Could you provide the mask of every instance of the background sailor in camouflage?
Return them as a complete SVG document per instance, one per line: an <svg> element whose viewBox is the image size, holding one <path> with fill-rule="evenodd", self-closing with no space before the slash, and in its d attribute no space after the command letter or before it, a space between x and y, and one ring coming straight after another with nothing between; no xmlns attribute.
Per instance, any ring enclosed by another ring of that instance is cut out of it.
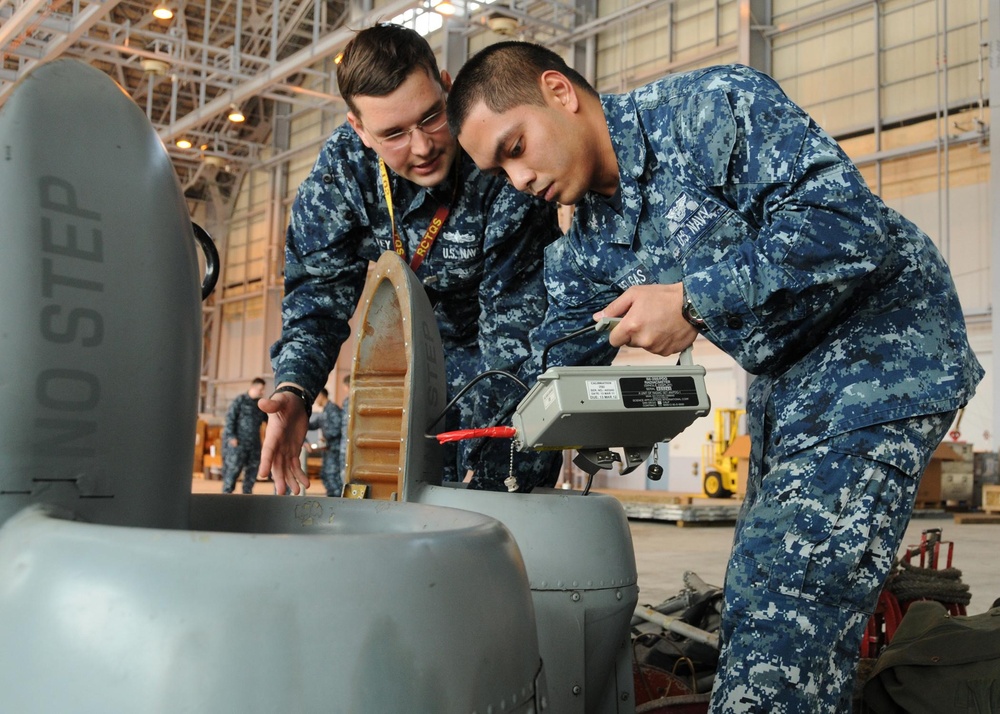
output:
<svg viewBox="0 0 1000 714"><path fill-rule="evenodd" d="M242 471L243 477L243 494L251 494L259 471L261 448L260 427L267 421L267 415L258 408L257 402L263 395L265 383L262 378L254 378L247 392L239 395L232 401L227 411L222 435L223 447L223 479L222 492L233 493L236 481Z"/></svg>
<svg viewBox="0 0 1000 714"><path fill-rule="evenodd" d="M309 421L309 429L319 429L323 437L325 447L322 453L322 461L320 477L326 489L326 496L339 497L342 493L342 450L341 445L344 422L343 411L329 396L328 391L323 387L317 396L316 403L322 410L318 413L314 412Z"/></svg>
<svg viewBox="0 0 1000 714"><path fill-rule="evenodd" d="M277 385L294 384L313 396L323 386L349 330L348 323L363 287L369 263L394 246L393 225L398 233L406 259L410 262L441 206L451 206L442 228L415 272L426 287L437 316L446 359L447 382L451 393L486 369L515 367L529 356L528 330L541 321L546 306L542 272L544 247L560 235L554 206L519 194L499 179L479 171L448 132L444 112L450 75L439 70L429 45L417 32L394 25L381 24L358 33L346 48L336 71L341 92L349 106L348 122L337 128L322 149L310 176L300 185L287 234L282 338L271 349ZM272 414L265 439L262 469L271 465L279 489L290 482L296 491L304 478L299 466L286 457L305 427L301 406L286 392L261 403ZM470 487L501 490L509 469L509 442L503 445L502 457L464 464L453 444L444 477L462 479L467 466L477 470ZM492 380L489 387L471 393L446 418L445 429L485 426L471 419L474 408L487 415L497 410L490 406L512 390L511 383ZM516 465L527 489L537 483L555 483L559 454L518 454ZM385 162L385 188L379 159Z"/></svg>
<svg viewBox="0 0 1000 714"><path fill-rule="evenodd" d="M738 522L725 585L722 658L711 707L712 712L847 712L862 631L908 523L920 474L957 409L968 401L983 373L968 344L962 311L948 268L927 235L875 197L846 155L770 78L744 66L716 67L675 75L621 96L599 96L555 54L534 45L504 42L482 51L460 71L449 99L449 120L461 143L483 170L503 173L520 189L577 206L572 229L545 255L549 313L536 335L541 345L552 327L604 316L623 316L610 341L669 355L689 346L700 332L756 376L747 401L752 445L750 488Z"/></svg>

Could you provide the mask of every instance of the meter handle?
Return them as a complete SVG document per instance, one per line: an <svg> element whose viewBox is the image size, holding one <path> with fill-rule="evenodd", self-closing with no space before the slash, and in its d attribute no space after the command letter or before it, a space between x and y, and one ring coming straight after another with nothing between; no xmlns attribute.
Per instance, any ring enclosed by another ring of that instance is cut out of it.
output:
<svg viewBox="0 0 1000 714"><path fill-rule="evenodd" d="M613 330L621 321L622 317L602 317L594 324L593 328L596 332L609 331Z"/></svg>
<svg viewBox="0 0 1000 714"><path fill-rule="evenodd" d="M551 348L557 345L593 331L601 331L611 329L622 318L602 318L597 322L571 332L553 340L544 346L541 357L541 374L547 370L548 358L548 354Z"/></svg>
<svg viewBox="0 0 1000 714"><path fill-rule="evenodd" d="M600 332L613 330L621 321L622 317L604 317L597 321L594 327L595 331ZM693 345L684 349L679 355L678 364L688 366L693 365Z"/></svg>

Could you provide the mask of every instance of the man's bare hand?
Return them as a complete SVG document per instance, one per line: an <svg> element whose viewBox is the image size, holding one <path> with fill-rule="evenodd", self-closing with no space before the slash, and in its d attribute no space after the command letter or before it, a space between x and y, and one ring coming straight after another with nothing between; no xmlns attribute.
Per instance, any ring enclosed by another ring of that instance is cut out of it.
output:
<svg viewBox="0 0 1000 714"><path fill-rule="evenodd" d="M595 321L603 317L622 317L621 321L609 334L610 344L617 347L625 345L644 349L653 353L666 356L681 352L693 343L698 334L698 330L685 320L682 314L683 289L681 283L666 285L643 285L631 287L600 312L593 315Z"/></svg>
<svg viewBox="0 0 1000 714"><path fill-rule="evenodd" d="M273 478L276 494L281 495L285 493L286 489L295 495L304 495L309 484L308 476L302 471L300 459L301 450L308 427L308 421L299 398L287 392L281 392L258 401L258 407L269 415L263 443L258 478L264 479L270 473Z"/></svg>

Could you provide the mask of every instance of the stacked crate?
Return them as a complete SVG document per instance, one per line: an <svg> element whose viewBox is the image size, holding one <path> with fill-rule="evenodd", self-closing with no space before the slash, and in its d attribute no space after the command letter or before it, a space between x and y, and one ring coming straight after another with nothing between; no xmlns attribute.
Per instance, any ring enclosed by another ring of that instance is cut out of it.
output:
<svg viewBox="0 0 1000 714"><path fill-rule="evenodd" d="M956 460L941 462L941 500L945 501L948 506L972 506L974 487L974 452L972 443L962 442L952 442L948 444L960 458Z"/></svg>
<svg viewBox="0 0 1000 714"><path fill-rule="evenodd" d="M974 492L975 506L989 513L1000 513L1000 452L980 452L975 454L974 483Z"/></svg>

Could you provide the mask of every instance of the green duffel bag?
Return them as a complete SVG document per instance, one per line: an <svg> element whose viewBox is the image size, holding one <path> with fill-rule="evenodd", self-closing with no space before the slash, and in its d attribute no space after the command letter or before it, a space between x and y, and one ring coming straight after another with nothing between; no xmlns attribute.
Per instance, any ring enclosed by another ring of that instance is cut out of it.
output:
<svg viewBox="0 0 1000 714"><path fill-rule="evenodd" d="M919 601L911 604L894 635L891 643L880 655L864 688L864 704L877 714L1000 714L1000 607L995 607L982 614L970 616L950 616L942 604L932 601Z"/></svg>

